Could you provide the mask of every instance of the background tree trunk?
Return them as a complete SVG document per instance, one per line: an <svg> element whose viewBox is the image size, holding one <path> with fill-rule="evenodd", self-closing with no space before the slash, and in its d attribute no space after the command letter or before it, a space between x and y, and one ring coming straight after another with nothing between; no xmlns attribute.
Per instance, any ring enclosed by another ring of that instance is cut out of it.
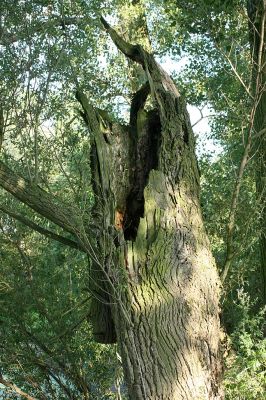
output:
<svg viewBox="0 0 266 400"><path fill-rule="evenodd" d="M126 127L111 122L90 106L85 95L79 92L77 96L83 108L83 116L94 138L92 150L93 183L96 201L94 211L95 220L99 230L95 245L98 254L93 256L93 266L91 272L91 282L95 296L92 314L95 338L103 342L111 342L117 339L121 352L130 399L162 399L166 400L181 399L223 399L219 384L221 369L219 355L219 280L202 221L199 200L199 174L194 151L195 141L184 102L170 78L147 52L139 46L129 45L102 19L104 26L119 49L144 68L148 81L132 98L130 124ZM145 103L150 91L155 108L152 112L145 110Z"/></svg>

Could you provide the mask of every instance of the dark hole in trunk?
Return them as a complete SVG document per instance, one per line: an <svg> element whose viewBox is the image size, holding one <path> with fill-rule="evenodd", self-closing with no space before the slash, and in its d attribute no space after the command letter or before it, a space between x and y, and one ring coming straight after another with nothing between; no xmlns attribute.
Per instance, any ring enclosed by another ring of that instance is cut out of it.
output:
<svg viewBox="0 0 266 400"><path fill-rule="evenodd" d="M126 240L135 240L136 238L140 219L144 214L144 189L148 180L149 173L152 169L156 169L158 165L159 150L161 141L161 125L158 110L152 110L147 113L147 125L143 131L138 133L138 137L135 146L135 170L132 188L126 200L126 207L124 229L124 236Z"/></svg>

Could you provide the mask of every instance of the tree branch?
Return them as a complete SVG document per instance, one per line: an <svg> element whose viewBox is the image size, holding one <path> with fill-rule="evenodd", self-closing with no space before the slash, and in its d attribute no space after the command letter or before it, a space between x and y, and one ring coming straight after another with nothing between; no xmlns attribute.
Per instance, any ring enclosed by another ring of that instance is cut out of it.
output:
<svg viewBox="0 0 266 400"><path fill-rule="evenodd" d="M1 211L7 214L18 221L32 229L49 238L59 242L70 247L83 251L85 251L82 246L78 243L70 239L66 238L40 226L27 218L10 210L5 207L0 205L0 211Z"/></svg>
<svg viewBox="0 0 266 400"><path fill-rule="evenodd" d="M36 185L32 185L29 181L13 172L10 168L0 161L0 186L10 193L16 198L44 217L51 221L65 230L75 235L76 235L82 225L83 222L76 209L64 203L51 194L48 193L38 186Z"/></svg>
<svg viewBox="0 0 266 400"><path fill-rule="evenodd" d="M37 398L31 396L25 392L21 390L18 386L11 382L6 380L0 375L0 383L6 387L11 389L11 390L15 392L19 395L28 400L37 400Z"/></svg>
<svg viewBox="0 0 266 400"><path fill-rule="evenodd" d="M59 369L65 376L69 380L76 385L81 394L85 392L89 394L91 390L90 389L89 384L87 384L82 375L80 375L79 371L73 371L69 365L55 355L52 350L51 350L32 333L27 329L25 328L23 323L19 320L21 327L25 333L37 346L41 351L54 361ZM49 365L45 362L41 364L47 366ZM50 371L52 369L49 367Z"/></svg>

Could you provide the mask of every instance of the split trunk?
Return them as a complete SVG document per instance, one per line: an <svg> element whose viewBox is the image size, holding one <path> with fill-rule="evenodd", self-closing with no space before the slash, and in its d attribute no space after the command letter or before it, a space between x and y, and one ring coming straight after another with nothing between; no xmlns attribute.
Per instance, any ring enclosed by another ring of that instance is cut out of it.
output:
<svg viewBox="0 0 266 400"><path fill-rule="evenodd" d="M133 96L129 124L124 126L112 121L103 112L92 107L83 93L78 92L77 97L83 108L83 116L93 137L91 160L95 198L94 217L96 235L92 246L90 280L93 297L90 315L96 341L106 343L118 342L121 353L129 396L130 400L173 399L199 400L203 399L216 400L223 398L219 385L221 370L219 351L219 280L202 220L199 199L199 172L195 156L195 142L185 104L173 82L152 57L140 47L127 44L103 21L106 29L119 49L128 57L142 66L147 76L147 83ZM154 107L146 106L149 96Z"/></svg>

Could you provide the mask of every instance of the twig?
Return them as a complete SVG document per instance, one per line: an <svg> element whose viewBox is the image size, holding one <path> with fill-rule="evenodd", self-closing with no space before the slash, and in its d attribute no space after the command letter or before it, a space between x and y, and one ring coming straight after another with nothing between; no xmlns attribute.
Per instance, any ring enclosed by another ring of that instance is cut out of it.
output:
<svg viewBox="0 0 266 400"><path fill-rule="evenodd" d="M10 210L5 207L0 205L0 211L1 211L7 214L11 217L17 220L23 224L45 236L61 243L68 246L79 250L85 252L85 251L81 244L78 243L72 240L57 234L47 229L42 227L25 217Z"/></svg>

